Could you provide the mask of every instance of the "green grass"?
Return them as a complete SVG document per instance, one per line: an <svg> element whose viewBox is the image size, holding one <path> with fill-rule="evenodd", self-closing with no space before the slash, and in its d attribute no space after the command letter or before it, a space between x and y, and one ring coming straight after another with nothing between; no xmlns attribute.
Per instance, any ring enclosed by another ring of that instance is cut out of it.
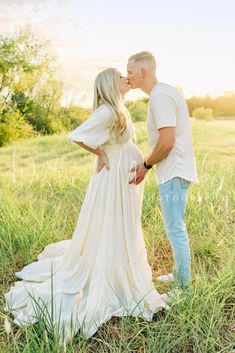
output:
<svg viewBox="0 0 235 353"><path fill-rule="evenodd" d="M192 124L197 165L200 184L190 186L186 218L192 253L192 284L185 294L176 298L170 310L156 313L152 322L147 322L142 319L130 317L120 318L115 317L101 327L95 335L86 341L79 333L67 348L67 352L109 352L198 353L235 352L235 318L234 311L235 293L234 272L235 225L234 221L235 189L234 157L235 153L235 120L223 120L207 122L194 120ZM92 169L93 156L67 140L65 134L18 141L9 147L0 148L0 199L0 254L1 294L7 291L11 283L16 280L14 272L36 259L38 253L49 243L71 237L73 232ZM162 293L171 287L156 281L156 276L171 270L173 261L170 246L164 232L157 188L154 174L151 170L146 181L142 220L149 262L152 268L154 281L157 289ZM51 352L58 353L63 351L53 337L45 334L45 329L42 322L30 327L26 330L13 325L13 331L8 337L3 327L5 313L1 310L0 353L22 352L27 353ZM137 131L137 143L144 153L147 149L145 123L136 123ZM3 307L3 300L1 295L1 307Z"/></svg>

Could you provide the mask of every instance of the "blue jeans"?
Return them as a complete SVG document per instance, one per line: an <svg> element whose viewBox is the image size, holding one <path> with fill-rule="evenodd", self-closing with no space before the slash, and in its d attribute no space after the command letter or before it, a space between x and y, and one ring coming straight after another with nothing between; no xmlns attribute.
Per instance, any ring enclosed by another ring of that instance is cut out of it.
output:
<svg viewBox="0 0 235 353"><path fill-rule="evenodd" d="M180 177L175 177L165 183L159 184L160 202L162 213L163 215L164 227L172 248L174 261L174 267L173 272L176 283L180 287L189 285L190 277L190 250L188 236L185 223L185 215L187 196L188 188L190 183L191 182Z"/></svg>

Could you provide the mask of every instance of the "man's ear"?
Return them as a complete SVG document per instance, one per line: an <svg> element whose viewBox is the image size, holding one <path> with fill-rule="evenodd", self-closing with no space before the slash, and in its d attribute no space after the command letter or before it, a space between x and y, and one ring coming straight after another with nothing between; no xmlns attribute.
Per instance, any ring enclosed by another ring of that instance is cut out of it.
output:
<svg viewBox="0 0 235 353"><path fill-rule="evenodd" d="M145 78L146 74L146 72L145 68L141 68L141 74L142 78Z"/></svg>

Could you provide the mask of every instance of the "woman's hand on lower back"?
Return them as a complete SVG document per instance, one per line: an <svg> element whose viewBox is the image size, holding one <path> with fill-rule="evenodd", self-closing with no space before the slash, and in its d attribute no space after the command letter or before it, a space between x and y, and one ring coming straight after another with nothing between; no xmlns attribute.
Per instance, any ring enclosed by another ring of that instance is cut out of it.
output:
<svg viewBox="0 0 235 353"><path fill-rule="evenodd" d="M109 162L107 155L106 156L105 152L103 152L98 156L97 171L98 173L102 170L104 166L105 166L108 171L110 169Z"/></svg>

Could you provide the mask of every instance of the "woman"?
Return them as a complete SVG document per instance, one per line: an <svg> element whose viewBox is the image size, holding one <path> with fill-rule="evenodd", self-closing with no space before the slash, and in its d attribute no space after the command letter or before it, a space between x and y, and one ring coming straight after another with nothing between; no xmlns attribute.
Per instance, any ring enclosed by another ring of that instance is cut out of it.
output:
<svg viewBox="0 0 235 353"><path fill-rule="evenodd" d="M17 281L5 295L6 303L5 309L11 311L15 317L15 322L21 326L36 322L41 317L45 319L49 330L51 322L61 340L71 339L79 329L88 338L94 334L101 325L113 316L140 316L148 320L152 319L153 313L167 307L165 295L160 295L154 287L151 270L148 261L141 226L141 212L144 188L144 182L137 185L129 184L131 177L130 168L142 161L143 155L132 141L134 130L129 114L123 103L124 94L130 90L126 81L116 69L110 68L100 72L95 81L93 114L69 135L68 139L97 155L95 160L93 173L90 180L78 220L71 240L66 240L48 245L38 257L38 261L29 264L15 274L23 281Z"/></svg>

